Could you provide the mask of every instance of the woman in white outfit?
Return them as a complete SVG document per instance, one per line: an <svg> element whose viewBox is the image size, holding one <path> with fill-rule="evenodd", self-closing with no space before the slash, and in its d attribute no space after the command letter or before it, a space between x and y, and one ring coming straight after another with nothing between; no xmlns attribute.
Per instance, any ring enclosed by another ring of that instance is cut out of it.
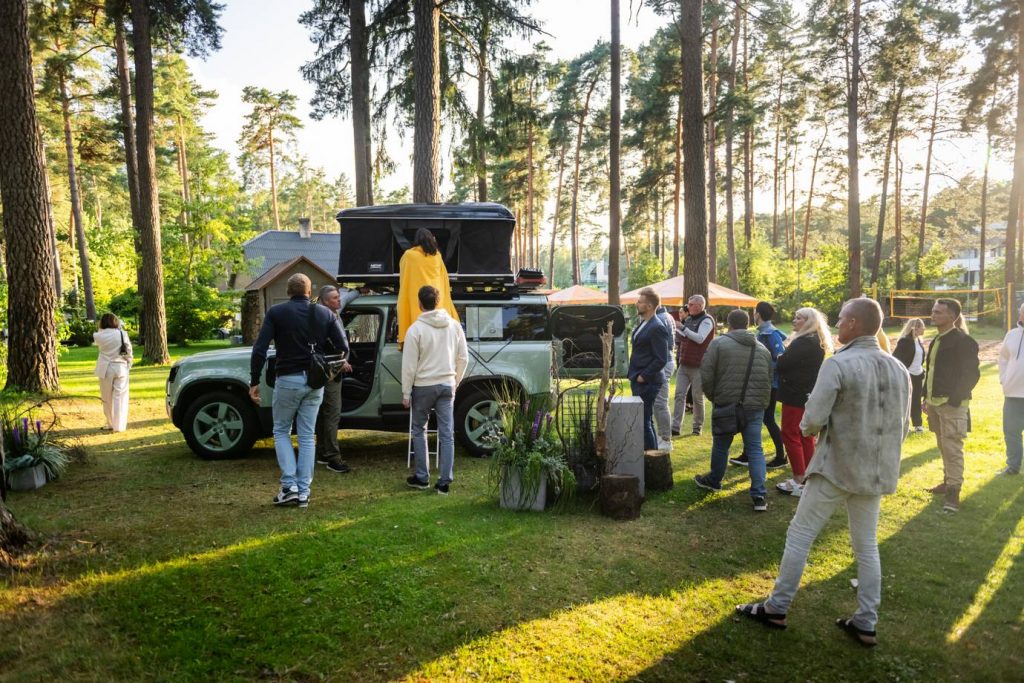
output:
<svg viewBox="0 0 1024 683"><path fill-rule="evenodd" d="M101 429L119 432L126 430L128 414L128 374L133 361L132 346L127 334L123 330L117 317L111 313L105 313L101 318L99 331L94 333L94 339L99 349L99 353L94 373L100 380L101 396L106 423Z"/></svg>

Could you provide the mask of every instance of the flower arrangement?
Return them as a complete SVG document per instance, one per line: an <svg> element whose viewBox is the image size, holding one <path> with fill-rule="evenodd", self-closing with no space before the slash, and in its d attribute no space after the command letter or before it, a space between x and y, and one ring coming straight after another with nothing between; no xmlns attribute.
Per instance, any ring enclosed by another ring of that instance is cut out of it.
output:
<svg viewBox="0 0 1024 683"><path fill-rule="evenodd" d="M575 493L576 480L572 470L569 466L555 428L548 394L522 398L507 387L502 386L495 391L495 400L500 404L499 423L488 436L495 446L491 468L491 480L493 487L502 493L505 499L515 498L515 508L525 509L533 506L544 482L551 488L556 498L556 506L560 506Z"/></svg>
<svg viewBox="0 0 1024 683"><path fill-rule="evenodd" d="M55 437L54 430L58 422L56 413L48 400L38 401L28 398L0 398L0 433L3 445L3 471L6 478L16 471L41 465L45 471L47 480L56 479L64 472L71 459L70 455L71 447ZM49 410L49 415L41 418L35 416Z"/></svg>

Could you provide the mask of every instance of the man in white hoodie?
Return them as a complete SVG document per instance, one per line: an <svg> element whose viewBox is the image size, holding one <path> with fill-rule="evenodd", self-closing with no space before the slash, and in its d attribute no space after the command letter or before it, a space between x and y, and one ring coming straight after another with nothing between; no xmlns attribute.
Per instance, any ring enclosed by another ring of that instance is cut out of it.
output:
<svg viewBox="0 0 1024 683"><path fill-rule="evenodd" d="M440 495L447 495L453 476L454 448L454 427L453 408L455 389L462 379L468 364L468 350L464 332L459 321L452 318L445 309L437 309L439 290L428 285L419 289L418 297L421 314L406 332L402 358L402 378L403 406L411 410L411 436L415 461L415 474L406 479L408 486L419 489L428 489L429 481L426 429L431 408L435 411L438 429L439 471L435 489Z"/></svg>
<svg viewBox="0 0 1024 683"><path fill-rule="evenodd" d="M1018 325L1007 333L1003 341L998 360L999 374L1004 395L1003 416L1003 427L1006 450L1006 466L997 473L1001 475L1019 475L1024 454L1024 441L1021 436L1024 431L1024 348L1024 304L1019 310Z"/></svg>

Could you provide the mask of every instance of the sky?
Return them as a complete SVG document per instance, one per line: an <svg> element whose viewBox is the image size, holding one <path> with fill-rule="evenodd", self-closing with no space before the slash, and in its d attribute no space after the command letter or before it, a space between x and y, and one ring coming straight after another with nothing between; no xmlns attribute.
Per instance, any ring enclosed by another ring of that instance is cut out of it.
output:
<svg viewBox="0 0 1024 683"><path fill-rule="evenodd" d="M199 84L220 94L216 103L204 117L203 126L214 134L217 145L237 157L237 140L249 107L241 102L241 89L250 84L277 91L288 90L299 96L298 114L305 126L297 134L297 148L315 166L323 167L331 178L343 172L353 179L352 127L348 119L313 120L308 115L313 88L301 78L299 67L314 57L314 46L297 18L312 4L310 0L227 0L220 22L224 30L222 48L203 60L188 58ZM608 0L537 0L531 10L550 35L542 38L552 49L552 58L572 58L590 48L598 40L611 38ZM936 144L934 192L971 170L980 175L984 143L979 139L960 139ZM645 6L634 16L630 16L630 0L622 0L621 34L624 47L636 49L667 21ZM401 147L396 141L388 149L399 168L376 189L378 195L411 184L411 129ZM907 170L924 164L924 141L907 141L900 147ZM871 161L862 157L861 193L865 198L878 190ZM994 179L1009 179L1012 169L1008 158L994 160L991 174ZM771 187L761 187L755 195L755 206L766 207L771 201ZM802 193L808 184L809 168L804 168L798 184ZM907 191L915 192L914 177L907 177ZM845 149L844 131L836 131L837 141ZM519 48L525 51L529 45L520 41ZM448 159L447 149L443 149L442 160Z"/></svg>

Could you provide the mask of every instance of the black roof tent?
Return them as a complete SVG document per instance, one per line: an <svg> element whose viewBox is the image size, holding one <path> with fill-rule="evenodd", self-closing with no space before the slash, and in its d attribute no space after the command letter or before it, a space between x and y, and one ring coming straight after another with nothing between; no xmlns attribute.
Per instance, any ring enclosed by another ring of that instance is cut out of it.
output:
<svg viewBox="0 0 1024 683"><path fill-rule="evenodd" d="M494 203L462 203L458 204L409 204L361 207L343 210L337 216L341 234L338 281L384 284L397 283L401 256L410 246L419 227L427 227L435 236L453 283L490 281L506 283L512 281L511 262L511 247L515 220L513 214L504 206Z"/></svg>

